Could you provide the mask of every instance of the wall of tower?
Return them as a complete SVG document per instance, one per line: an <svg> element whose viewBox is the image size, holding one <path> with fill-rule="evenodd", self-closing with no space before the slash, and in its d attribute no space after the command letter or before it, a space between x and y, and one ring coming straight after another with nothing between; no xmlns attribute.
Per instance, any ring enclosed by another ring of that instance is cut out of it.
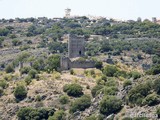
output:
<svg viewBox="0 0 160 120"><path fill-rule="evenodd" d="M84 45L85 47L84 43L85 41L83 36L69 35L68 38L69 36L68 47L68 52L69 56L68 54L69 58L82 57L84 56L85 50Z"/></svg>

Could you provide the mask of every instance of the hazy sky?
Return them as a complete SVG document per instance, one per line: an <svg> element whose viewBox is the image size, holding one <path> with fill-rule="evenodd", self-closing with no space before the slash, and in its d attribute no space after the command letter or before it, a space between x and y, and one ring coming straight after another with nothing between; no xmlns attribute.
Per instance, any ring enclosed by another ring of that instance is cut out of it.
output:
<svg viewBox="0 0 160 120"><path fill-rule="evenodd" d="M31 17L47 17L51 18L56 17L63 17L64 15L64 9L68 7L72 9L71 15L91 15L102 16L112 18L123 19L127 20L128 19L136 19L139 17L152 19L150 18L155 17L160 18L160 0L0 0L0 18L14 18L18 17L22 18Z"/></svg>

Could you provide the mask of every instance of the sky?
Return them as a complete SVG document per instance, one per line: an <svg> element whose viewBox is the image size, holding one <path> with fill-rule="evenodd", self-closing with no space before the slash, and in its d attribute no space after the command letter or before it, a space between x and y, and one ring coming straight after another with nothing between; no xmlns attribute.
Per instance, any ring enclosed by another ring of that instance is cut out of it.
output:
<svg viewBox="0 0 160 120"><path fill-rule="evenodd" d="M73 11L71 11L71 15L78 15L82 16L87 15L100 16L117 19L123 20L127 20L131 19L136 20L139 16L143 19L150 19L154 17L160 18L160 9L159 4L160 6L160 0L0 0L0 19L5 18L5 19L16 18L18 17L21 18L36 17L34 18L41 17L46 17L50 18L59 17L63 17L65 13L64 12L65 8L69 8Z"/></svg>

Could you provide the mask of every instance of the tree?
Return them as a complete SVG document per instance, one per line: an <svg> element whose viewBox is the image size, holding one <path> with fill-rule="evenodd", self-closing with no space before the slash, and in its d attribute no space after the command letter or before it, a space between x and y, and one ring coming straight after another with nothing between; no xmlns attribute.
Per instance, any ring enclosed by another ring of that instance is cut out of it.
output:
<svg viewBox="0 0 160 120"><path fill-rule="evenodd" d="M27 96L27 92L26 88L22 85L18 85L15 89L14 92L14 96L15 96L17 100L22 100Z"/></svg>
<svg viewBox="0 0 160 120"><path fill-rule="evenodd" d="M100 112L103 114L107 115L118 112L120 109L121 111L122 105L122 101L119 99L113 96L105 96L100 103Z"/></svg>
<svg viewBox="0 0 160 120"><path fill-rule="evenodd" d="M91 103L91 97L87 95L83 95L83 96L75 100L71 105L70 112L73 113L79 110L79 111L83 111L87 108L90 107Z"/></svg>
<svg viewBox="0 0 160 120"><path fill-rule="evenodd" d="M8 64L10 65L7 65L5 69L6 73L9 73L14 72L14 68L12 64Z"/></svg>
<svg viewBox="0 0 160 120"><path fill-rule="evenodd" d="M72 83L74 84L67 84L63 87L63 91L67 93L69 96L78 97L82 96L83 94L82 90L83 90L81 86L78 84Z"/></svg>
<svg viewBox="0 0 160 120"><path fill-rule="evenodd" d="M107 65L103 70L104 75L111 77L115 76L114 75L118 70L116 66L111 65Z"/></svg>
<svg viewBox="0 0 160 120"><path fill-rule="evenodd" d="M58 70L58 69L60 66L60 56L58 55L52 55L47 59L47 63L46 70L50 72L50 71L57 70Z"/></svg>
<svg viewBox="0 0 160 120"><path fill-rule="evenodd" d="M65 114L63 110L59 110L55 112L54 115L49 117L48 120L65 120Z"/></svg>

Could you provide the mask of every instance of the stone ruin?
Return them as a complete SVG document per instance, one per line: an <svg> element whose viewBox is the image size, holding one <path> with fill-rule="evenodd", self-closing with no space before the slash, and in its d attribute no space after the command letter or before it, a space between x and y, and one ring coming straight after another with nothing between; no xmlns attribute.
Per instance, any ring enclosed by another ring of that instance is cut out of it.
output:
<svg viewBox="0 0 160 120"><path fill-rule="evenodd" d="M85 40L84 36L81 36L70 34L68 36L68 55L63 55L62 54L60 63L61 67L61 70L68 70L72 68L85 68L83 69L90 68L94 68L95 66L95 62L93 60L81 59L79 59L85 56Z"/></svg>

